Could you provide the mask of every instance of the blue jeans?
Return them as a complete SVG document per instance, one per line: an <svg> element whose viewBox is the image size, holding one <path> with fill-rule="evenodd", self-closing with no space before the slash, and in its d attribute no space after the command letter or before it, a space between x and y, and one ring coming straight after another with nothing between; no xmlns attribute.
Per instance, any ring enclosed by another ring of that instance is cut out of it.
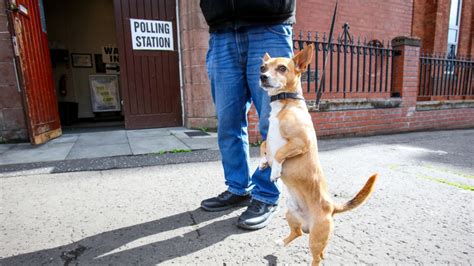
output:
<svg viewBox="0 0 474 266"><path fill-rule="evenodd" d="M259 129L263 139L266 139L269 124L268 120L270 111L269 98L266 92L259 87L260 68L264 54L268 52L271 57L291 57L293 53L292 36L292 25L254 26L244 27L237 30L232 29L211 33L206 61L207 68L211 86L211 91L216 109L218 122L218 142L221 154L225 177L225 183L228 187L228 191L237 195L245 195L251 193L252 198L269 204L277 204L280 193L280 185L270 181L270 168L261 171L257 168L252 175L249 162L249 145L247 127L247 115L252 100L256 108L259 118Z"/></svg>

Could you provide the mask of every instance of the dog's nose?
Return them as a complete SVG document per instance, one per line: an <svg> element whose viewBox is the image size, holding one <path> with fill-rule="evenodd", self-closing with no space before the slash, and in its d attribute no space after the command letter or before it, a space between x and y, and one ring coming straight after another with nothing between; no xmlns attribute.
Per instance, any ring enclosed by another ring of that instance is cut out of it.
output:
<svg viewBox="0 0 474 266"><path fill-rule="evenodd" d="M260 79L262 82L266 82L268 80L268 76L263 74L261 76L260 74Z"/></svg>

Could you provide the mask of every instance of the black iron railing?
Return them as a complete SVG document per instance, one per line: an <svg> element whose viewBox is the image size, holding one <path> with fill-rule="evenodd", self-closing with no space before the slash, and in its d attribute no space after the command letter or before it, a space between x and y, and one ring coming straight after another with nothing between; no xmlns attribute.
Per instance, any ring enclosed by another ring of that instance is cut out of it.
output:
<svg viewBox="0 0 474 266"><path fill-rule="evenodd" d="M353 36L349 34L349 26L346 22L343 27L343 34L338 36L337 41L332 41L329 47L325 32L321 37L317 31L315 34L308 32L304 35L301 31L298 37L293 37L295 50L299 50L303 49L305 45L314 44L315 48L315 54L312 62L308 68L307 72L302 77L303 86L306 88L306 93L315 93L321 81L322 85L323 98L340 98L363 97L372 97L376 94L383 94L380 96L390 96L392 74L392 61L394 52L390 45L390 42L381 42L377 40L367 41L365 38L362 42L360 37L355 41ZM327 62L326 72L322 81L321 79L324 62Z"/></svg>
<svg viewBox="0 0 474 266"><path fill-rule="evenodd" d="M431 55L423 54L420 56L419 91L419 98L429 100L433 97L441 96L449 98L466 97L474 96L473 82L474 60L466 58L450 58L444 55Z"/></svg>

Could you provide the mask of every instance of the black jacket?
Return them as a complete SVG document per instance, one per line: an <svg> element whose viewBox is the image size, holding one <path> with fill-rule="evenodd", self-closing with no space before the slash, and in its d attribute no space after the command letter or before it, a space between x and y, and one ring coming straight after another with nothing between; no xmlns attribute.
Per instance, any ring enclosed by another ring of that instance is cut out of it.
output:
<svg viewBox="0 0 474 266"><path fill-rule="evenodd" d="M290 24L295 23L295 12L296 0L200 0L200 6L206 20L212 32L222 29L232 28L237 29L242 26L259 25L268 25L281 23Z"/></svg>

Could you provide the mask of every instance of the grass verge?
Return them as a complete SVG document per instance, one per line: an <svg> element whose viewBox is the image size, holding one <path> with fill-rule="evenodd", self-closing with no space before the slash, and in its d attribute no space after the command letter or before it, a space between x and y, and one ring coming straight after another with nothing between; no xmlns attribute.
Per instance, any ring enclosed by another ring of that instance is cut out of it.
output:
<svg viewBox="0 0 474 266"><path fill-rule="evenodd" d="M421 178L445 184L456 187L466 190L470 191L474 191L474 186L473 186L466 184L449 181L445 179L439 178L434 178L429 176L423 175L418 175L419 178Z"/></svg>

